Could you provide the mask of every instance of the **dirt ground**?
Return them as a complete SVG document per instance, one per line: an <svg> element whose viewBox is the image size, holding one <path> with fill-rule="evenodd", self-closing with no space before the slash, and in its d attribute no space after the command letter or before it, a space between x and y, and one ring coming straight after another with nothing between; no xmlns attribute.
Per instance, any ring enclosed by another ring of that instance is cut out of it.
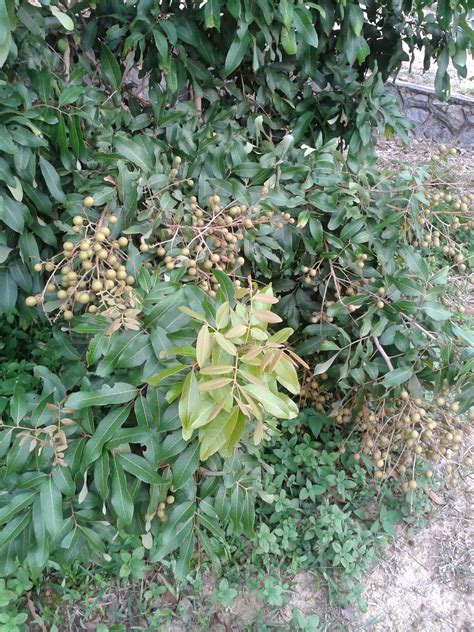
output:
<svg viewBox="0 0 474 632"><path fill-rule="evenodd" d="M423 71L423 54L416 52L413 64L406 62L404 63L398 77L400 80L426 85L433 88L436 71L436 65L432 64L429 70ZM450 62L448 69L450 75L451 89L452 94L458 94L468 96L474 96L474 60L469 57L466 64L468 70L466 79L459 76Z"/></svg>
<svg viewBox="0 0 474 632"><path fill-rule="evenodd" d="M474 628L474 561L472 555L474 548L474 538L472 504L474 481L472 477L464 480L454 492L433 497L441 504L437 516L423 529L413 536L402 536L369 577L365 597L368 604L368 611L361 621L352 630L366 629L376 632L471 632ZM362 629L363 623L375 619L379 621Z"/></svg>

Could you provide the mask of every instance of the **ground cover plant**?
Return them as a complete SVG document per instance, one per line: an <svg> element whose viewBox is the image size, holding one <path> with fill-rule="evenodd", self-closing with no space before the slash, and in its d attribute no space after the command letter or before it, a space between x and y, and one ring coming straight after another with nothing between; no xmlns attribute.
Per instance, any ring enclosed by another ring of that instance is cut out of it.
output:
<svg viewBox="0 0 474 632"><path fill-rule="evenodd" d="M0 388L0 569L8 606L51 570L77 573L75 563L105 567L135 580L150 563L167 569L167 581L182 586L199 563L228 567L234 546L238 557L256 556L267 570L274 567L277 556L295 570L315 564L333 592L360 601L359 581L381 532L391 535L405 498L428 485L434 470L457 453L469 430L473 400L473 335L464 301L472 284L473 194L449 170L454 148L441 147L421 165L402 165L380 172L373 159L373 131L405 135L408 127L382 85L406 57L401 44L420 48L439 65L436 86L440 98L449 92L448 59L462 75L472 46L472 16L467 2L439 3L434 14L420 3L385 4L333 3L186 3L32 3L0 0L0 290L2 381ZM371 525L363 521L364 494L397 488ZM272 580L261 590L277 603L285 589L272 589ZM26 619L13 613L4 626L24 626ZM285 452L285 470L275 467Z"/></svg>

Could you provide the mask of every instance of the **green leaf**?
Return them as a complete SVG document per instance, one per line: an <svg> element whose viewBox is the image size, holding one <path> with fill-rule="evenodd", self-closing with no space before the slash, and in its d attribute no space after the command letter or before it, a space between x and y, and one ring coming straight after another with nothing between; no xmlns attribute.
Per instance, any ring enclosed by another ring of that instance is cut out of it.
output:
<svg viewBox="0 0 474 632"><path fill-rule="evenodd" d="M44 481L39 488L43 519L45 526L52 539L59 533L63 525L63 519L62 496L59 490L58 490L51 477Z"/></svg>
<svg viewBox="0 0 474 632"><path fill-rule="evenodd" d="M28 208L22 203L18 202L0 191L0 220L15 232L20 233L24 230L25 220L29 215Z"/></svg>
<svg viewBox="0 0 474 632"><path fill-rule="evenodd" d="M14 423L19 424L25 416L28 411L28 400L22 386L21 386L19 381L15 383L13 391L13 395L10 401L10 414Z"/></svg>
<svg viewBox="0 0 474 632"><path fill-rule="evenodd" d="M278 418L287 418L289 412L287 407L281 399L272 393L269 389L262 385L258 386L254 384L245 384L242 388L255 400L260 403L267 413Z"/></svg>
<svg viewBox="0 0 474 632"><path fill-rule="evenodd" d="M237 423L240 412L238 407L233 407L230 413L224 411L217 416L213 421L201 428L199 432L200 448L200 459L204 461L223 447L231 439L232 433Z"/></svg>
<svg viewBox="0 0 474 632"><path fill-rule="evenodd" d="M425 261L424 257L411 246L402 246L400 249L400 255L404 258L406 266L411 273L418 277L420 277L426 281L428 280L430 274L429 269Z"/></svg>
<svg viewBox="0 0 474 632"><path fill-rule="evenodd" d="M281 31L281 44L285 52L289 55L295 55L297 52L296 34L293 28L287 29L284 26Z"/></svg>
<svg viewBox="0 0 474 632"><path fill-rule="evenodd" d="M143 457L133 453L124 453L117 454L118 463L119 462L123 469L145 483L157 485L162 485L167 484L157 473L150 463Z"/></svg>
<svg viewBox="0 0 474 632"><path fill-rule="evenodd" d="M241 37L237 34L227 53L224 65L224 75L227 76L236 70L241 63L248 49L250 41L250 36L247 30Z"/></svg>
<svg viewBox="0 0 474 632"><path fill-rule="evenodd" d="M151 377L144 380L149 384L153 386L158 386L162 381L171 376L181 372L190 368L190 365L184 364L178 364L163 370Z"/></svg>
<svg viewBox="0 0 474 632"><path fill-rule="evenodd" d="M197 381L193 370L186 377L184 382L181 396L179 402L179 415L183 429L183 438L188 437L188 429L196 410L198 409L200 398Z"/></svg>
<svg viewBox="0 0 474 632"><path fill-rule="evenodd" d="M0 524L4 524L10 521L16 514L30 506L38 495L38 493L36 490L30 491L17 493L9 503L0 508Z"/></svg>
<svg viewBox="0 0 474 632"><path fill-rule="evenodd" d="M220 31L220 25L221 21L220 16L221 8L221 4L220 0L207 0L207 1L204 7L204 19L206 28L215 28Z"/></svg>
<svg viewBox="0 0 474 632"><path fill-rule="evenodd" d="M128 402L135 398L138 392L136 388L127 383L117 382L112 386L104 385L99 389L95 391L81 391L77 393L73 393L68 399L66 403L67 407L77 410L94 406L104 406L112 404L119 404Z"/></svg>
<svg viewBox="0 0 474 632"><path fill-rule="evenodd" d="M183 438L188 441L191 436L193 431L205 425L212 420L212 414L216 407L216 403L213 399L207 398L200 399L199 405L194 408L189 428L185 434L183 430Z"/></svg>
<svg viewBox="0 0 474 632"><path fill-rule="evenodd" d="M176 491L185 485L189 479L193 476L199 465L199 442L195 442L188 446L180 455L172 466L173 480L172 484L175 491Z"/></svg>
<svg viewBox="0 0 474 632"><path fill-rule="evenodd" d="M50 10L53 16L59 21L63 28L69 31L74 31L74 23L72 19L66 13L62 12L55 6L50 6Z"/></svg>
<svg viewBox="0 0 474 632"><path fill-rule="evenodd" d="M311 15L306 8L299 6L294 8L294 25L296 29L302 36L304 42L310 46L317 48L318 46L318 37L315 28L311 21Z"/></svg>
<svg viewBox="0 0 474 632"><path fill-rule="evenodd" d="M94 482L98 492L102 500L105 501L109 494L110 459L108 452L103 451L98 459L96 460L94 468Z"/></svg>
<svg viewBox="0 0 474 632"><path fill-rule="evenodd" d="M98 459L105 444L113 437L115 433L123 424L127 419L130 413L130 408L128 406L112 410L99 423L94 434L87 442L84 449L84 453L82 459L85 467L97 459Z"/></svg>
<svg viewBox="0 0 474 632"><path fill-rule="evenodd" d="M120 136L116 136L114 142L116 152L118 153L137 166L145 172L149 172L153 167L150 157L145 149L136 142L128 138Z"/></svg>
<svg viewBox="0 0 474 632"><path fill-rule="evenodd" d="M318 363L315 367L313 373L314 375L318 375L326 372L330 367L338 356L338 354L335 354L328 360L322 363Z"/></svg>
<svg viewBox="0 0 474 632"><path fill-rule="evenodd" d="M221 270L217 270L213 269L212 273L219 285L220 286L217 293L217 298L220 303L227 301L232 308L235 304L235 300L234 287L229 277L226 273Z"/></svg>
<svg viewBox="0 0 474 632"><path fill-rule="evenodd" d="M301 391L295 366L287 356L283 355L278 361L275 367L275 372L278 382L293 394L297 395Z"/></svg>
<svg viewBox="0 0 474 632"><path fill-rule="evenodd" d="M180 548L178 553L174 570L174 576L177 582L183 582L186 578L190 571L191 567L192 553L193 555L195 544L195 537L193 533L190 537L184 539L184 541Z"/></svg>
<svg viewBox="0 0 474 632"><path fill-rule="evenodd" d="M13 310L16 304L18 293L18 288L16 283L8 270L9 269L0 269L0 313L7 313Z"/></svg>
<svg viewBox="0 0 474 632"><path fill-rule="evenodd" d="M48 190L53 198L60 203L64 203L65 199L65 195L61 187L60 179L58 173L51 163L41 156L39 158L39 166Z"/></svg>
<svg viewBox="0 0 474 632"><path fill-rule="evenodd" d="M31 518L31 511L27 511L22 515L16 517L7 524L0 532L0 548L4 546L7 543L12 541L19 535L20 535L29 523Z"/></svg>
<svg viewBox="0 0 474 632"><path fill-rule="evenodd" d="M102 43L100 46L100 52L101 68L109 84L114 90L118 90L122 79L122 74L115 55Z"/></svg>
<svg viewBox="0 0 474 632"><path fill-rule="evenodd" d="M8 12L7 7L7 0L0 0L0 68L2 67L8 56L12 40L10 26L10 21Z"/></svg>
<svg viewBox="0 0 474 632"><path fill-rule="evenodd" d="M52 479L55 486L56 486L60 493L70 498L74 496L76 489L73 479L70 472L69 468L62 466L57 465L52 467Z"/></svg>
<svg viewBox="0 0 474 632"><path fill-rule="evenodd" d="M216 331L214 333L214 337L217 343L224 351L232 356L236 356L237 352L237 349L235 345L224 337L221 333Z"/></svg>
<svg viewBox="0 0 474 632"><path fill-rule="evenodd" d="M229 303L225 302L217 308L216 317L216 326L218 330L223 329L229 324L230 316L230 308Z"/></svg>
<svg viewBox="0 0 474 632"><path fill-rule="evenodd" d="M361 34L364 22L364 18L362 10L360 7L354 4L350 4L348 8L349 12L349 21L353 31L356 36L358 36Z"/></svg>
<svg viewBox="0 0 474 632"><path fill-rule="evenodd" d="M391 371L385 375L382 381L382 385L388 387L398 386L407 381L413 376L413 369L409 367L401 367Z"/></svg>
<svg viewBox="0 0 474 632"><path fill-rule="evenodd" d="M213 344L212 346L212 341L207 324L204 324L200 330L197 337L196 346L196 357L199 367L202 368L209 359L211 355Z"/></svg>
<svg viewBox="0 0 474 632"><path fill-rule="evenodd" d="M134 504L132 498L128 489L125 474L123 469L119 462L117 456L112 459L112 485L111 504L119 519L124 525L130 525L132 521L134 512Z"/></svg>
<svg viewBox="0 0 474 632"><path fill-rule="evenodd" d="M450 311L439 304L434 302L426 302L423 306L423 310L432 320L439 321L444 321L449 319L453 315Z"/></svg>

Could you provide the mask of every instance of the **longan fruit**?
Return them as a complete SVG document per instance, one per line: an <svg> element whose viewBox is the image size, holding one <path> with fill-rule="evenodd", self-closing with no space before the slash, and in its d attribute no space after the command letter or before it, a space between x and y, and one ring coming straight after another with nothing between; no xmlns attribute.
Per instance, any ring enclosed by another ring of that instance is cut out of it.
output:
<svg viewBox="0 0 474 632"><path fill-rule="evenodd" d="M84 219L82 216L76 215L78 216L74 216L72 222L74 226L82 226Z"/></svg>
<svg viewBox="0 0 474 632"><path fill-rule="evenodd" d="M83 205L87 208L92 208L90 207L94 206L94 198L91 196L86 196L83 201Z"/></svg>
<svg viewBox="0 0 474 632"><path fill-rule="evenodd" d="M29 296L25 298L25 303L28 307L32 307L36 306L38 302L36 297L34 296Z"/></svg>
<svg viewBox="0 0 474 632"><path fill-rule="evenodd" d="M128 243L128 239L124 236L121 236L118 240L118 242L119 246L123 248L127 246L129 242Z"/></svg>
<svg viewBox="0 0 474 632"><path fill-rule="evenodd" d="M70 320L72 319L74 315L72 311L70 310L65 310L63 314L63 318L66 320Z"/></svg>

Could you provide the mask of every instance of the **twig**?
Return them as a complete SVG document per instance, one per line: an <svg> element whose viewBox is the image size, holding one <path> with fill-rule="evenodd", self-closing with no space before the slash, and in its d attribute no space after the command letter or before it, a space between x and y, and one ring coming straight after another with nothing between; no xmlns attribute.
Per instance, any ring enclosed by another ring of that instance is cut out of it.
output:
<svg viewBox="0 0 474 632"><path fill-rule="evenodd" d="M373 336L372 338L378 350L384 359L389 369L393 371L395 369L394 368L389 357L386 353L376 336Z"/></svg>

